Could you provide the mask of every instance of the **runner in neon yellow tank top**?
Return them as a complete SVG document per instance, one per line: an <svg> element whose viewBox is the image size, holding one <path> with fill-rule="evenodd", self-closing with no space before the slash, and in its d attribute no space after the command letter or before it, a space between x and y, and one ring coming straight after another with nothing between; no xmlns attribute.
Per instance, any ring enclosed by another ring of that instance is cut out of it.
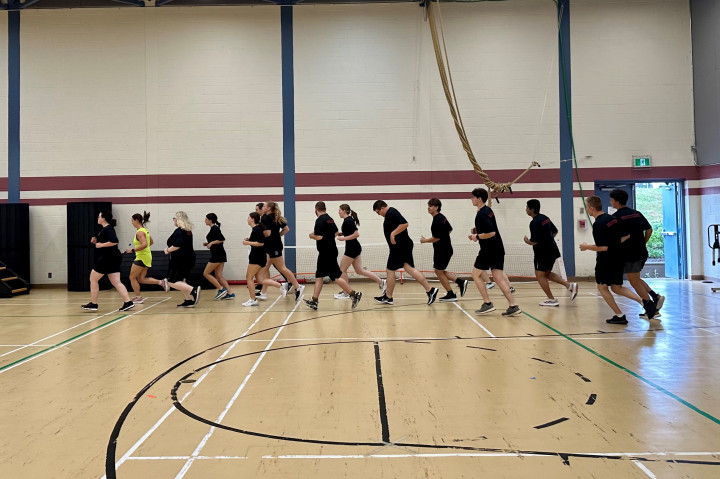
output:
<svg viewBox="0 0 720 479"><path fill-rule="evenodd" d="M167 292L169 289L165 280L159 280L152 278L146 278L147 271L152 262L152 255L150 247L153 243L150 233L145 226L149 221L150 213L145 212L141 216L138 212L132 216L132 224L136 229L136 233L133 239L133 248L126 249L124 253L135 253L135 259L131 268L130 275L130 280L135 297L131 300L136 304L142 304L144 300L141 295L140 288L140 284L148 284L161 286Z"/></svg>

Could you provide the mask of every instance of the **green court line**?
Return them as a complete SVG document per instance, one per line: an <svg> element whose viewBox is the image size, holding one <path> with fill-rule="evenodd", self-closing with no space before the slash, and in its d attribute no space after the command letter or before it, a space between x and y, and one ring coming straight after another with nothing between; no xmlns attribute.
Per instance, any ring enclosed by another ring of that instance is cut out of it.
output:
<svg viewBox="0 0 720 479"><path fill-rule="evenodd" d="M570 341L603 360L642 381L696 412L716 423L720 425L720 419L717 418L702 410L659 385L649 380L612 360L556 329L544 322L524 311L523 314L527 316Z"/></svg>
<svg viewBox="0 0 720 479"><path fill-rule="evenodd" d="M42 350L8 364L4 366L0 367L0 372L12 366L54 349L58 348L67 343L91 333L92 332L105 326L124 318L129 315L125 314L120 316L89 330L79 334L61 342Z"/></svg>

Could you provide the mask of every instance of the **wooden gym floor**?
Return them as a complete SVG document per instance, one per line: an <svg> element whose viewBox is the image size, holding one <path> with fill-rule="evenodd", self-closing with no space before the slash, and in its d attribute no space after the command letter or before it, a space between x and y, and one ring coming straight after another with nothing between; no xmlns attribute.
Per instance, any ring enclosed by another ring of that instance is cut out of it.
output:
<svg viewBox="0 0 720 479"><path fill-rule="evenodd" d="M0 301L0 478L21 478L118 478L329 477L449 478L500 477L720 478L720 297L700 282L661 280L651 284L667 297L660 322L638 319L639 306L620 300L631 322L628 326L607 325L604 320L611 315L591 283L582 283L577 301L570 303L565 290L556 289L560 308L541 308L542 293L535 283L518 283L516 297L525 314L508 320L499 316L506 305L496 288L490 291L499 311L483 317L474 315L482 300L473 287L460 302L425 305L425 295L417 283L398 286L393 307L374 304L375 285L356 282L365 295L357 310L351 312L349 300L333 300L334 285L325 285L318 312L273 293L258 309L241 306L248 295L244 287L236 286L237 301L212 301L213 291L203 291L197 309L178 310L179 293L148 292L146 303L124 314L111 310L122 303L114 291L101 292L99 312L86 314L79 307L89 295L37 288L29 295Z"/></svg>

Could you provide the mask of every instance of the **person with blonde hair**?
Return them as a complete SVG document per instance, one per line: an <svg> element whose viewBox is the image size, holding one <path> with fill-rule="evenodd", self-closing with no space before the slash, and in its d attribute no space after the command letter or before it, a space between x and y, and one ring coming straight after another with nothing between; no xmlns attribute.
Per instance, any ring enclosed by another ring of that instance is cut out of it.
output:
<svg viewBox="0 0 720 479"><path fill-rule="evenodd" d="M295 288L295 300L298 301L302 298L302 293L305 287L298 282L293 273L285 264L282 254L283 247L282 238L289 230L286 219L282 216L280 208L276 202L270 201L264 204L264 214L261 219L261 224L266 228L263 232L265 239L264 247L265 251L268 256L268 262L264 269L263 275L266 271L269 277L269 268L271 264L286 278L288 282L283 284L284 293L288 293L290 284ZM267 285L264 285L261 298L264 298Z"/></svg>
<svg viewBox="0 0 720 479"><path fill-rule="evenodd" d="M146 277L148 270L152 265L152 254L149 247L153 244L152 238L145 225L149 222L150 213L144 211L142 215L138 213L133 214L131 220L132 224L136 231L131 248L126 249L125 253L135 253L135 258L132 265L129 277L134 294L133 303L138 304L144 303L141 293L140 284L157 285L161 287L167 292L169 288L165 279L161 280Z"/></svg>
<svg viewBox="0 0 720 479"><path fill-rule="evenodd" d="M172 288L182 292L185 300L177 307L190 308L195 306L199 300L200 286L193 287L185 282L195 264L195 252L193 248L193 237L192 233L193 225L189 220L185 211L178 211L173 218L176 228L167 241L167 248L164 249L164 253L170 255L170 262L168 274L167 283Z"/></svg>

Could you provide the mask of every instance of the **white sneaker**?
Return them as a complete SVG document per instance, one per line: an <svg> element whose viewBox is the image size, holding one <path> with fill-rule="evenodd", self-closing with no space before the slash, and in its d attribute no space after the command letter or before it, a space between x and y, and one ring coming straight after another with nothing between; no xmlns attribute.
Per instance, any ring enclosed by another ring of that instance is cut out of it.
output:
<svg viewBox="0 0 720 479"><path fill-rule="evenodd" d="M578 284L576 283L570 283L569 290L571 293L571 301L573 301L576 299L578 292Z"/></svg>
<svg viewBox="0 0 720 479"><path fill-rule="evenodd" d="M539 303L540 306L557 307L559 306L559 303L557 299L547 299Z"/></svg>
<svg viewBox="0 0 720 479"><path fill-rule="evenodd" d="M387 288L387 280L385 279L381 279L381 283L379 284L379 288L381 292L381 294L385 295Z"/></svg>
<svg viewBox="0 0 720 479"><path fill-rule="evenodd" d="M258 293L260 294L256 294L256 298L259 300L267 300L267 294L265 293Z"/></svg>
<svg viewBox="0 0 720 479"><path fill-rule="evenodd" d="M305 285L300 285L300 287L296 289L295 294L295 300L298 301L301 299L302 299L302 294L305 288Z"/></svg>
<svg viewBox="0 0 720 479"><path fill-rule="evenodd" d="M247 307L258 306L258 302L257 300L249 299L246 302L242 303L242 305Z"/></svg>
<svg viewBox="0 0 720 479"><path fill-rule="evenodd" d="M334 298L337 299L349 299L350 297L348 294L342 291L341 292L334 294Z"/></svg>
<svg viewBox="0 0 720 479"><path fill-rule="evenodd" d="M282 297L286 297L288 291L289 291L291 284L286 282L286 283L281 284L281 295Z"/></svg>
<svg viewBox="0 0 720 479"><path fill-rule="evenodd" d="M487 282L489 283L485 283L486 289L490 290L491 289L495 287L495 283L493 282Z"/></svg>

